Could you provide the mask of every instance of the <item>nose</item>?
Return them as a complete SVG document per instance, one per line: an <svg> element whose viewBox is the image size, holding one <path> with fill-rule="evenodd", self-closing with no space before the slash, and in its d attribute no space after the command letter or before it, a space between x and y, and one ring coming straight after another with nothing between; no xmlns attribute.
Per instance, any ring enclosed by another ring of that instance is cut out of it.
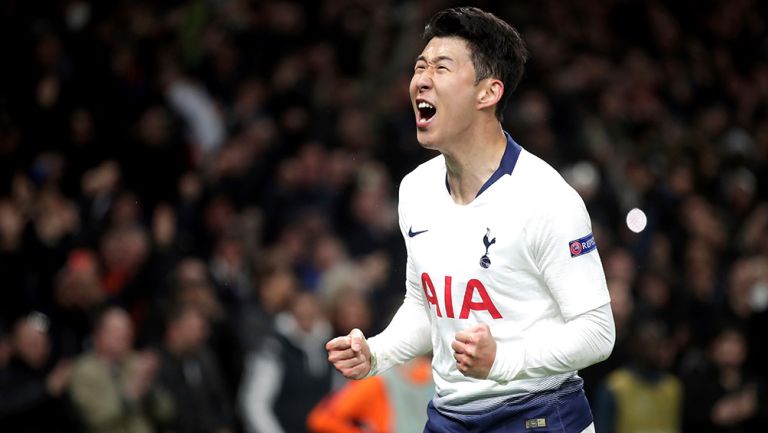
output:
<svg viewBox="0 0 768 433"><path fill-rule="evenodd" d="M417 74L414 78L414 83L417 89L421 92L431 89L433 83L432 68L427 68L427 69Z"/></svg>

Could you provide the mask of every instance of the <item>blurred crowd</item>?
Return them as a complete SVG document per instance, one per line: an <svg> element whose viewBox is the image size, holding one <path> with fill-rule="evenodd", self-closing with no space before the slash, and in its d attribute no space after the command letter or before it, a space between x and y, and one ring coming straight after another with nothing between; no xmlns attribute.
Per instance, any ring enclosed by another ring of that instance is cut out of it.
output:
<svg viewBox="0 0 768 433"><path fill-rule="evenodd" d="M405 256L397 221L397 184L403 175L433 155L418 146L407 89L425 20L454 1L275 0L51 1L8 0L0 3L0 423L8 432L303 432L309 412L344 384L325 360L324 341L358 327L368 335L379 332L402 300ZM676 1L593 0L474 1L518 27L532 52L525 76L504 117L504 126L519 143L557 168L586 201L607 278L619 337L611 359L582 372L600 431L634 432L649 418L660 422L655 431L753 432L768 430L767 353L760 334L768 329L768 3L751 0ZM632 208L643 210L647 222L638 233L627 228L626 213ZM657 404L636 413L638 395Z"/></svg>

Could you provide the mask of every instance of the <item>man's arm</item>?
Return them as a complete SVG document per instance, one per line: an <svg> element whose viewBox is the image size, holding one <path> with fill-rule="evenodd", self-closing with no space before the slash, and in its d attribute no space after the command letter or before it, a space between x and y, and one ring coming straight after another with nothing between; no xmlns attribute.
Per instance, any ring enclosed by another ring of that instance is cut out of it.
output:
<svg viewBox="0 0 768 433"><path fill-rule="evenodd" d="M554 329L545 334L538 334L520 342L497 346L495 359L487 378L500 382L505 382L516 379L542 377L575 371L604 360L610 355L615 341L615 327L609 303L576 317L562 326Z"/></svg>
<svg viewBox="0 0 768 433"><path fill-rule="evenodd" d="M395 365L431 351L431 323L423 304L422 293L418 283L419 279L414 269L409 251L406 267L406 293L402 304L388 326L383 332L367 341L360 330L355 329L349 335L335 338L326 345L329 354L328 359L346 378L358 379L383 372ZM402 181L399 196L399 226L407 247L408 241L405 211L407 199L405 192L408 188L408 176Z"/></svg>
<svg viewBox="0 0 768 433"><path fill-rule="evenodd" d="M349 335L335 338L326 344L329 355L328 359L346 378L357 379L381 373L395 365L403 363L431 350L431 325L418 288L411 276L413 272L409 261L407 272L406 293L404 300L387 328L378 335L366 341L361 331L355 329Z"/></svg>
<svg viewBox="0 0 768 433"><path fill-rule="evenodd" d="M423 305L423 301L417 285L413 283L412 279L408 277L406 295L404 301L388 326L383 332L369 340L372 355L375 360L373 367L369 375L380 374L395 365L404 363L416 357L427 353L432 349L431 338L431 322ZM411 272L410 265L407 272Z"/></svg>
<svg viewBox="0 0 768 433"><path fill-rule="evenodd" d="M423 299L424 295L420 284L421 278L416 272L411 254L409 233L410 227L408 211L416 206L415 200L421 200L408 192L414 190L414 178L408 175L401 182L398 204L399 227L407 249L405 296L402 304L385 330L370 341L374 362L369 375L380 374L395 365L404 363L416 357L427 353L432 349L431 334L431 321Z"/></svg>
<svg viewBox="0 0 768 433"><path fill-rule="evenodd" d="M522 340L501 344L495 342L487 325L482 324L458 333L452 345L459 370L465 375L477 378L488 378L502 383L516 379L540 377L575 371L606 359L611 353L615 339L615 328L603 268L594 240L589 216L582 200L573 189L553 188L557 195L542 194L539 202L531 204L540 210L525 226L525 233L531 255L563 318L563 324L542 328L526 335Z"/></svg>

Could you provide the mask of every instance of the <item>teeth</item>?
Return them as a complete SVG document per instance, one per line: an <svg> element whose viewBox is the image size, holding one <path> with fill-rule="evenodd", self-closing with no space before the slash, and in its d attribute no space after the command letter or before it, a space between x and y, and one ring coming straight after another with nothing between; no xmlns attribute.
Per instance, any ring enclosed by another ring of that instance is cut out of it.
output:
<svg viewBox="0 0 768 433"><path fill-rule="evenodd" d="M427 108L434 109L434 106L426 102L422 101L423 102L419 102L417 106L419 108Z"/></svg>
<svg viewBox="0 0 768 433"><path fill-rule="evenodd" d="M417 123L420 124L427 124L433 121L434 119L434 115L433 117L427 118L425 118L421 117L417 119Z"/></svg>

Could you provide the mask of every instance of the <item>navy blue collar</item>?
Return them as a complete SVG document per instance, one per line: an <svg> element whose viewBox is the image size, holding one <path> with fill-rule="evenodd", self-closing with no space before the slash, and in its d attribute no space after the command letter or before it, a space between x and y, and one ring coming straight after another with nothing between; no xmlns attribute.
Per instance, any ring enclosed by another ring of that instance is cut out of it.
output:
<svg viewBox="0 0 768 433"><path fill-rule="evenodd" d="M515 167L522 149L520 145L516 143L506 131L504 132L507 142L504 154L502 156L499 166L496 170L480 189L475 197L477 197L487 189L504 175L511 175ZM445 182L449 195L451 191L448 179L448 175L446 171Z"/></svg>

